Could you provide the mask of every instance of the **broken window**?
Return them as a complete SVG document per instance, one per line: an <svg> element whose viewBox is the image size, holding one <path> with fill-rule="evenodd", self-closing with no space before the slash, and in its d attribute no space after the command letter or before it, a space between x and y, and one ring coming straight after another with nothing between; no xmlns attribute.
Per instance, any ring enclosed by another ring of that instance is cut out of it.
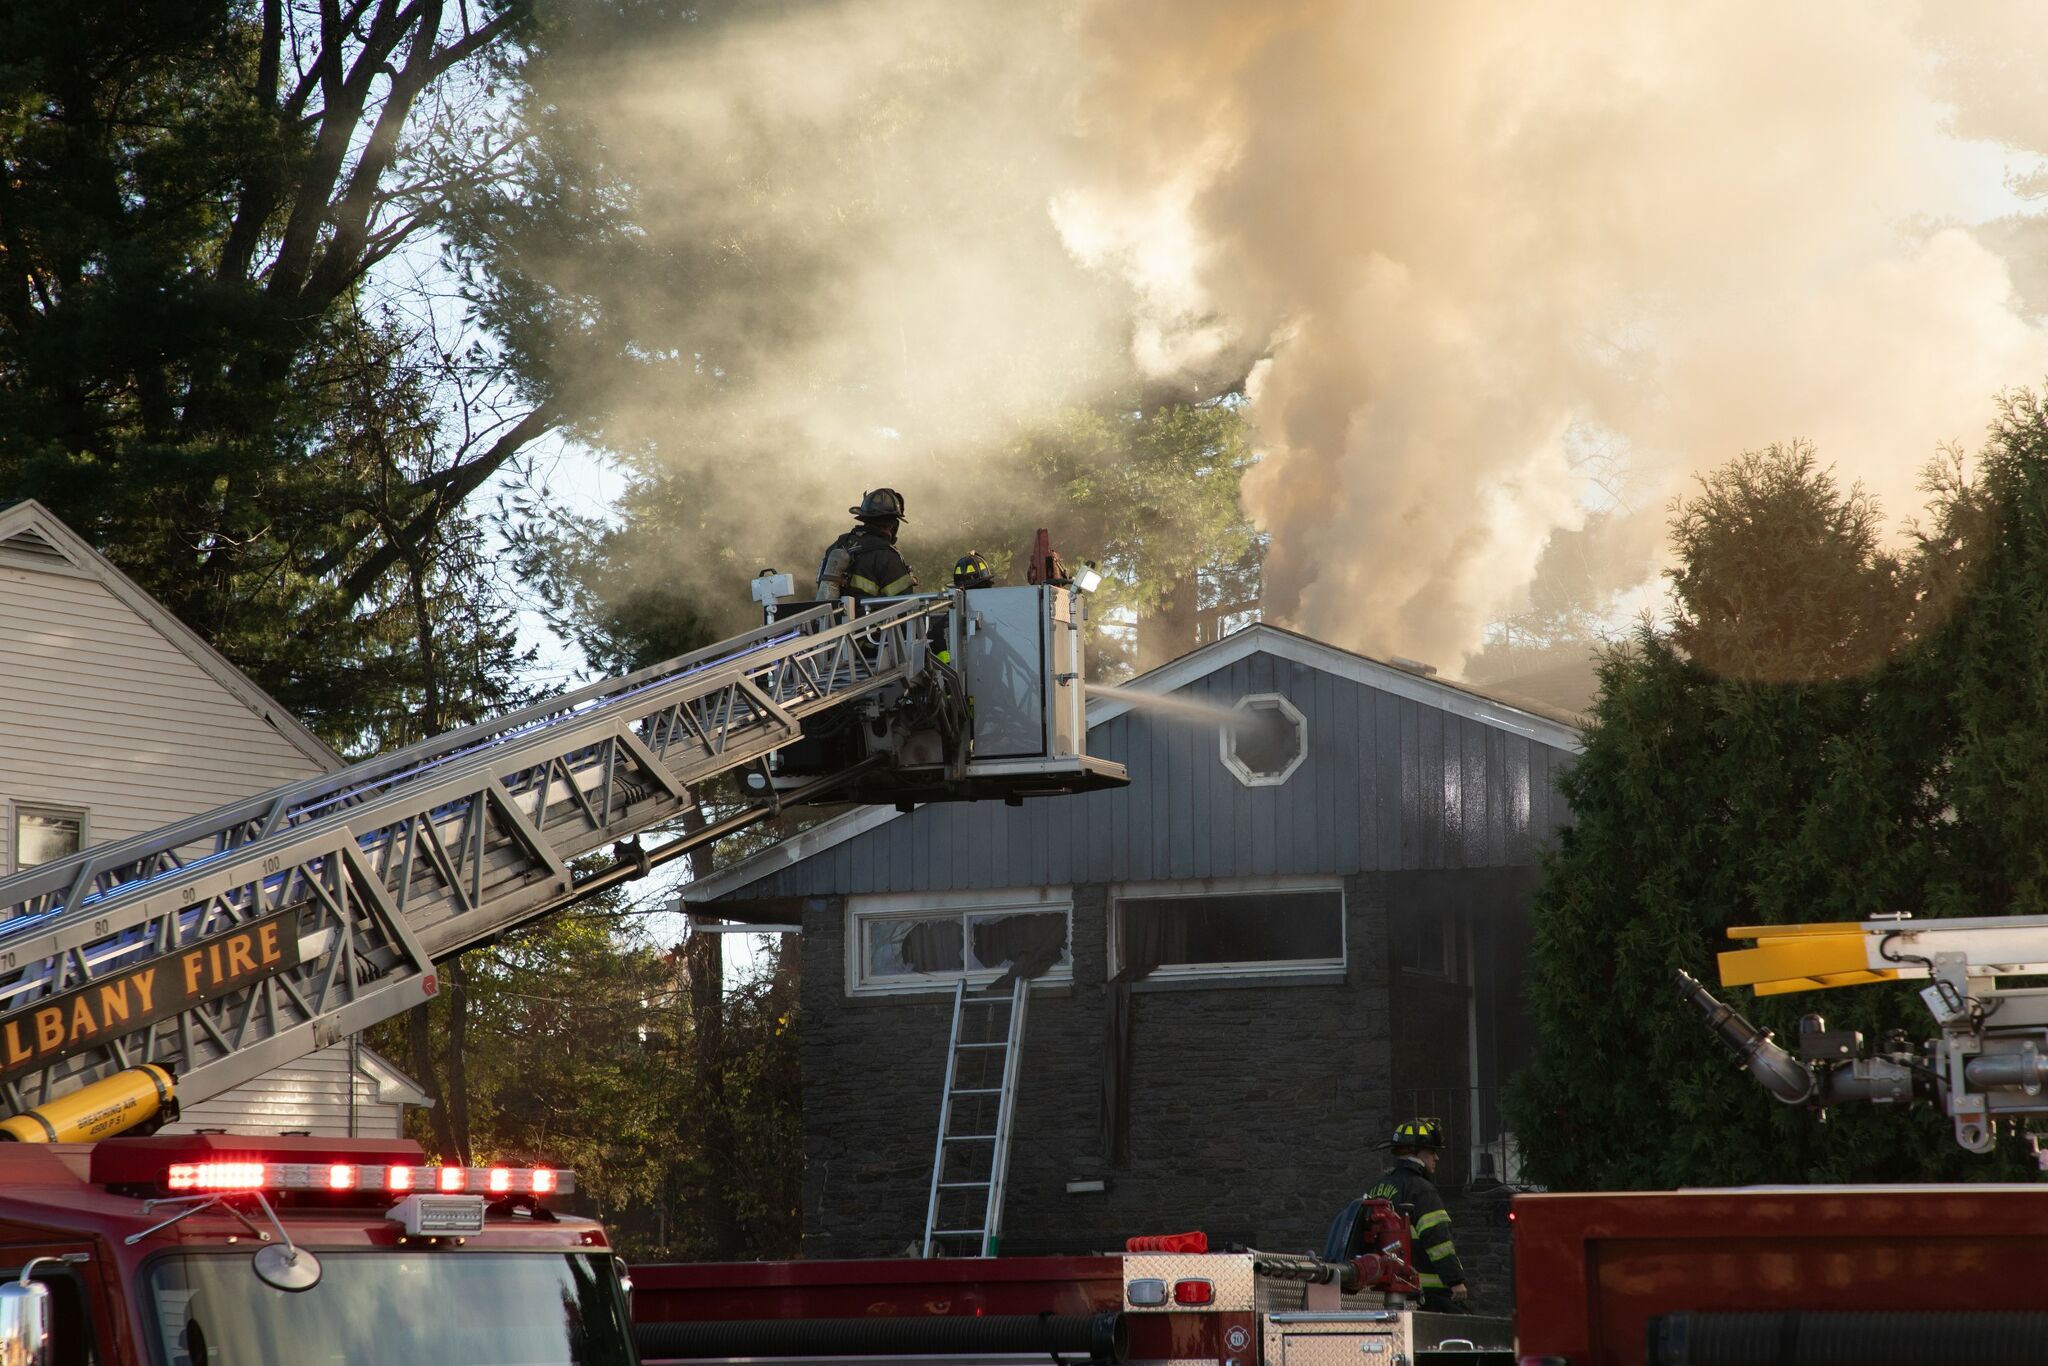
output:
<svg viewBox="0 0 2048 1366"><path fill-rule="evenodd" d="M1014 968L1023 976L1071 978L1070 913L1065 903L1034 902L1028 905L983 905L898 911L883 907L856 907L853 914L854 940L857 950L853 989L886 990L947 984L965 977L971 982L986 983Z"/></svg>
<svg viewBox="0 0 2048 1366"><path fill-rule="evenodd" d="M16 871L63 859L79 852L83 845L86 812L81 809L27 806L15 807L12 845Z"/></svg>
<svg viewBox="0 0 2048 1366"><path fill-rule="evenodd" d="M1395 965L1403 970L1455 980L1460 976L1457 925L1454 915L1402 909L1395 912L1391 919L1391 936Z"/></svg>
<svg viewBox="0 0 2048 1366"><path fill-rule="evenodd" d="M1123 895L1117 901L1117 967L1135 977L1199 973L1269 972L1339 967L1345 962L1343 896L1337 887L1167 896Z"/></svg>

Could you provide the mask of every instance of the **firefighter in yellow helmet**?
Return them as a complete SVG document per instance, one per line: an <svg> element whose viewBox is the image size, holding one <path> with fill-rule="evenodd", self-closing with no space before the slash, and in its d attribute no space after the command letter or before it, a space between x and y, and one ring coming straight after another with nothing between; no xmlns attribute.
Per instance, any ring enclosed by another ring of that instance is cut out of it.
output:
<svg viewBox="0 0 2048 1366"><path fill-rule="evenodd" d="M953 584L956 589L966 590L994 586L994 575L986 560L976 551L970 551L956 560L953 570ZM940 663L952 664L952 656L948 647L947 630L943 621L935 620L931 634L932 649Z"/></svg>
<svg viewBox="0 0 2048 1366"><path fill-rule="evenodd" d="M831 543L821 563L815 595L817 599L892 597L914 591L917 580L895 544L901 523L906 520L904 498L894 489L882 488L866 492L858 505L848 510L860 523Z"/></svg>
<svg viewBox="0 0 2048 1366"><path fill-rule="evenodd" d="M1433 1180L1444 1145L1442 1125L1435 1118L1407 1119L1396 1125L1390 1141L1380 1146L1392 1148L1393 1166L1369 1187L1366 1198L1389 1200L1409 1218L1413 1235L1413 1250L1423 1292L1423 1309L1435 1311L1463 1310L1467 1295L1466 1277L1453 1243L1450 1217Z"/></svg>

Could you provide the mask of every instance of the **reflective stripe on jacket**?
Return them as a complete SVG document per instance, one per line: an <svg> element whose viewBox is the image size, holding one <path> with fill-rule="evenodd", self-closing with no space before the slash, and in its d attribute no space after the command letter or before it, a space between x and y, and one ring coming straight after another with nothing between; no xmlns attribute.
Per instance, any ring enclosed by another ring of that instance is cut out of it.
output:
<svg viewBox="0 0 2048 1366"><path fill-rule="evenodd" d="M838 538L828 550L820 569L821 582L827 578L835 550L843 548L847 551L846 573L841 592L858 598L898 596L916 588L916 577L892 542L866 527L857 527Z"/></svg>
<svg viewBox="0 0 2048 1366"><path fill-rule="evenodd" d="M1365 1192L1368 1198L1388 1200L1408 1215L1413 1236L1414 1251L1421 1284L1425 1290L1442 1289L1465 1283L1466 1278L1453 1243L1450 1218L1440 1195L1419 1160L1403 1156Z"/></svg>

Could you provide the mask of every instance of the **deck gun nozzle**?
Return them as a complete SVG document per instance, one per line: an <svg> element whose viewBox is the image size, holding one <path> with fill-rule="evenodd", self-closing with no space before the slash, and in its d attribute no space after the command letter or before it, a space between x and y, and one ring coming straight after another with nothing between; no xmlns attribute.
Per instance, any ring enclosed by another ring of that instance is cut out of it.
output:
<svg viewBox="0 0 2048 1366"><path fill-rule="evenodd" d="M1761 1029L1715 997L1687 972L1679 969L1675 979L1682 998L1699 1009L1707 1027L1731 1049L1750 1072L1775 1098L1787 1104L1803 1104L1815 1099L1820 1086L1812 1068L1774 1042L1771 1031Z"/></svg>

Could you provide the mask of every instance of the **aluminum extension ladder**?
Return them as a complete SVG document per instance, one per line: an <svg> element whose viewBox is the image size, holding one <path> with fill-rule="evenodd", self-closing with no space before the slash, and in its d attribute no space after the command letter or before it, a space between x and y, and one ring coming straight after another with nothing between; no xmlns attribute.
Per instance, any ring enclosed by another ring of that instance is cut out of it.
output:
<svg viewBox="0 0 2048 1366"><path fill-rule="evenodd" d="M946 1069L921 1255L996 1256L1000 1248L1003 1204L1029 994L1029 981L1019 976L1007 998L993 994L970 998L965 981L956 986Z"/></svg>

